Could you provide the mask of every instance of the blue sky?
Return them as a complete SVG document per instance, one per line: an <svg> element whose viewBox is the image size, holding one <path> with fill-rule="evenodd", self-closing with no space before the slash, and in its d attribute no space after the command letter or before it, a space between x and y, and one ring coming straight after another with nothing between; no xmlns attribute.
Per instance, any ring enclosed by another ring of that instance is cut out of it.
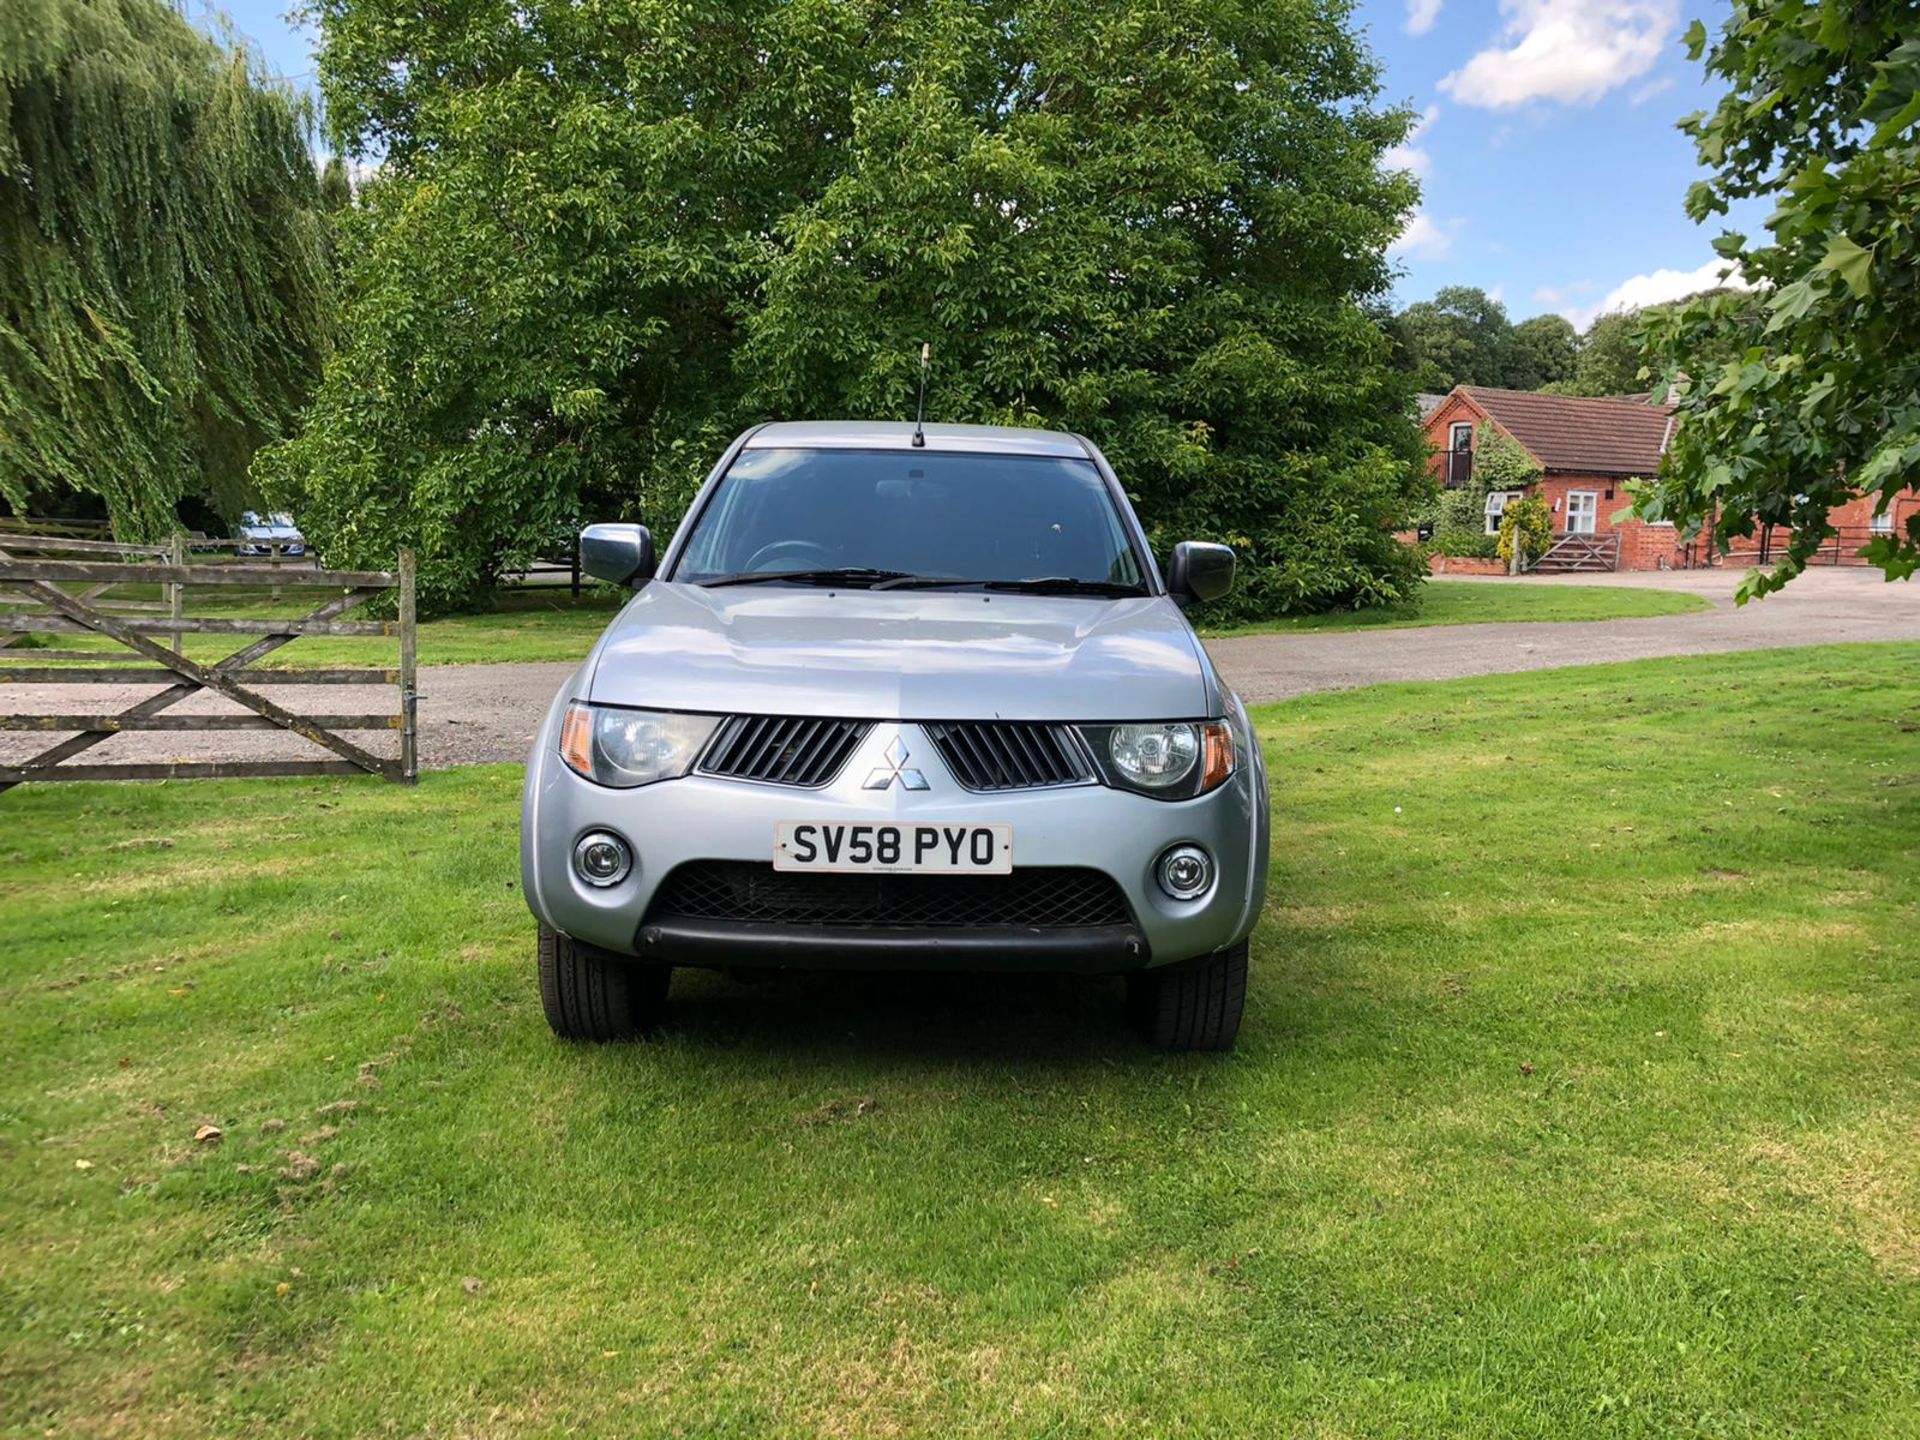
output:
<svg viewBox="0 0 1920 1440"><path fill-rule="evenodd" d="M1673 298L1713 283L1718 270L1709 242L1719 226L1694 227L1680 208L1686 187L1699 176L1689 142L1672 127L1676 117L1709 104L1713 91L1684 53L1678 37L1696 13L1714 27L1725 9L1721 0L1684 9L1674 0L1360 0L1359 15L1383 67L1386 98L1412 104L1426 118L1397 159L1420 176L1426 198L1395 252L1404 272L1396 294L1401 304L1428 297L1445 284L1477 285L1502 299L1515 319L1554 309L1583 325L1600 310ZM233 0L223 7L185 0L188 17L204 24L223 10L277 73L307 84L313 67L311 38L286 19L286 0Z"/></svg>

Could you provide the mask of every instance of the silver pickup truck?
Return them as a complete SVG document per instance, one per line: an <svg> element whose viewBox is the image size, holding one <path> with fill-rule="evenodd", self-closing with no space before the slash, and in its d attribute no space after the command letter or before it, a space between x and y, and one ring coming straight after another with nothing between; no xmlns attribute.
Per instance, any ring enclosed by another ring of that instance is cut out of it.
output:
<svg viewBox="0 0 1920 1440"><path fill-rule="evenodd" d="M553 702L529 757L522 823L523 890L538 924L538 973L546 1017L561 1037L608 1040L642 1033L663 1017L672 967L1049 969L1125 975L1130 1013L1151 1041L1173 1049L1228 1049L1236 1038L1267 871L1267 791L1261 756L1243 705L1218 677L1181 609L1230 587L1235 557L1223 545L1175 545L1162 576L1117 478L1097 448L1078 436L1037 430L874 423L787 423L742 434L720 459L661 558L641 526L595 524L582 533L582 567L636 592Z"/></svg>

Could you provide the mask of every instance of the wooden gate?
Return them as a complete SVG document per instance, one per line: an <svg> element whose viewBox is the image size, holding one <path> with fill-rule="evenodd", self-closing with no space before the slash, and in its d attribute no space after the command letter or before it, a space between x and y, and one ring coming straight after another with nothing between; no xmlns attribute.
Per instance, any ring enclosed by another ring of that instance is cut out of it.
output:
<svg viewBox="0 0 1920 1440"><path fill-rule="evenodd" d="M1539 573L1553 573L1613 571L1618 567L1619 531L1598 535L1587 533L1562 533L1542 556L1532 561L1528 568Z"/></svg>
<svg viewBox="0 0 1920 1440"><path fill-rule="evenodd" d="M161 686L157 692L113 712L89 708L27 714L0 700L0 732L66 733L68 737L27 758L0 764L0 792L24 782L370 773L407 784L417 779L414 568L412 552L401 551L396 571L336 571L220 561L190 564L179 537L166 547L11 533L0 536L0 697L20 686ZM118 734L143 731L220 732L261 730L290 732L329 752L327 758L192 761L65 763ZM399 667L260 668L256 663L302 636L398 637ZM332 590L332 596L297 618L186 615L188 590L236 596L257 587L275 594L284 589ZM275 686L396 686L398 710L374 713L297 714L259 692ZM180 653L183 635L259 637L210 664ZM104 637L113 649L21 649L22 636L35 635ZM391 591L397 596L397 620L343 620L339 616ZM171 713L182 701L207 692L240 706L242 713ZM398 730L398 755L378 755L341 732ZM158 587L159 599L114 598L129 587Z"/></svg>

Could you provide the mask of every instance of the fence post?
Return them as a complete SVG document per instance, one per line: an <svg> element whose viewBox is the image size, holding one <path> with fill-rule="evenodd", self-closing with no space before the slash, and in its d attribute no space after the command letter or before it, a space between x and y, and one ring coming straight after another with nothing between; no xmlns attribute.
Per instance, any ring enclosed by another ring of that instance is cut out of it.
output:
<svg viewBox="0 0 1920 1440"><path fill-rule="evenodd" d="M417 735L415 554L411 548L402 548L399 553L399 565L400 681L402 716L401 749L401 779L407 783L416 783L418 774Z"/></svg>
<svg viewBox="0 0 1920 1440"><path fill-rule="evenodd" d="M168 586L169 611L171 619L177 622L184 618L184 583L176 581ZM185 535L177 530L170 535L169 562L173 567L184 567L186 562ZM171 644L176 654L183 653L183 632L176 630Z"/></svg>
<svg viewBox="0 0 1920 1440"><path fill-rule="evenodd" d="M570 546L570 595L577 601L581 593L581 563L579 533L576 528Z"/></svg>

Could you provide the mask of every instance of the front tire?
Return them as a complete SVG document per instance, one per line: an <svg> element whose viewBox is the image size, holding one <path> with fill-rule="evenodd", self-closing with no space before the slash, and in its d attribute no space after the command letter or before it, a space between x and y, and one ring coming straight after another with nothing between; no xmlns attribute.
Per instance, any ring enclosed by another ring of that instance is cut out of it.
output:
<svg viewBox="0 0 1920 1440"><path fill-rule="evenodd" d="M539 926L537 950L539 985L544 1014L555 1035L563 1039L601 1042L629 1039L657 1028L664 1017L671 974L670 967L624 963L617 957L604 956L543 924Z"/></svg>
<svg viewBox="0 0 1920 1440"><path fill-rule="evenodd" d="M1127 1000L1130 1017L1145 1039L1163 1049L1179 1052L1232 1050L1244 1011L1250 944L1244 939L1228 949L1187 962L1129 975Z"/></svg>

